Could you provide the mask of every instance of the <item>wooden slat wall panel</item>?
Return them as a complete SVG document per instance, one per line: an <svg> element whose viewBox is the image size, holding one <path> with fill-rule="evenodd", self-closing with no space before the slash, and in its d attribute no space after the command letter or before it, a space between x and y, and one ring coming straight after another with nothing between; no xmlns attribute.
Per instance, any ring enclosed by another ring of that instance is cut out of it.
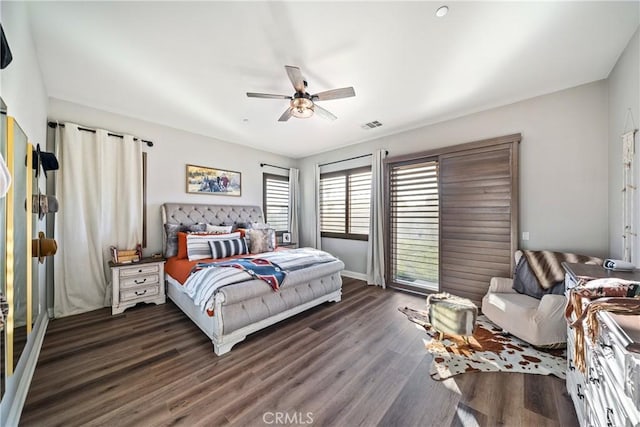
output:
<svg viewBox="0 0 640 427"><path fill-rule="evenodd" d="M479 305L488 288L490 279L497 276L510 277L512 268L512 254L518 242L514 242L517 214L517 160L513 156L518 154L513 148L518 142L514 142L476 150L471 150L443 155L439 157L440 175L441 206L440 251L440 290L468 298Z"/></svg>

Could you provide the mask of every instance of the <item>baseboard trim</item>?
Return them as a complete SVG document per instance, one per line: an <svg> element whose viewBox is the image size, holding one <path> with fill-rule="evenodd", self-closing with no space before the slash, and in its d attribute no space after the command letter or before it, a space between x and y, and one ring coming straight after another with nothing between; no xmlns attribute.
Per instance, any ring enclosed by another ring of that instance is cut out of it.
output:
<svg viewBox="0 0 640 427"><path fill-rule="evenodd" d="M366 274L347 270L342 270L341 275L351 278L360 280L367 281L367 277Z"/></svg>
<svg viewBox="0 0 640 427"><path fill-rule="evenodd" d="M40 352L43 343L49 320L48 315L43 312L38 318L33 330L33 338L32 345L25 346L25 351L29 351L28 356L23 366L17 366L14 375L20 375L16 390L12 400L8 402L7 417L3 425L8 426L18 426L23 407L25 402L36 367ZM7 395L2 397L8 397Z"/></svg>

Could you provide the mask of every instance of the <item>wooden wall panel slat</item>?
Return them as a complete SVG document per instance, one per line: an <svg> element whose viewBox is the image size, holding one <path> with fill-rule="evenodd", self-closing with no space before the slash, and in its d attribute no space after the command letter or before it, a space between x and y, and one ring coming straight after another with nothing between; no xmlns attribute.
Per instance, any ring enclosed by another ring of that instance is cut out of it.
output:
<svg viewBox="0 0 640 427"><path fill-rule="evenodd" d="M445 250L452 254L455 254L460 257L463 257L469 260L482 261L492 262L497 263L503 264L505 257L505 252L492 254L485 251L468 251L463 250L461 251L453 249L449 247L443 250Z"/></svg>
<svg viewBox="0 0 640 427"><path fill-rule="evenodd" d="M511 218L511 209L510 205L505 207L476 207L471 210L469 208L461 207L442 207L440 213L444 216L452 217L454 214L458 214L462 218L468 215L493 214L506 214Z"/></svg>
<svg viewBox="0 0 640 427"><path fill-rule="evenodd" d="M510 221L506 220L488 220L476 219L472 216L470 216L469 219L461 219L441 218L441 222L442 226L459 227L487 227L506 228L510 228Z"/></svg>
<svg viewBox="0 0 640 427"><path fill-rule="evenodd" d="M440 240L442 248L448 244L452 244L460 246L464 246L472 248L484 249L488 248L497 249L502 249L509 250L510 246L509 242L496 242L477 240L455 239L451 239L445 238Z"/></svg>

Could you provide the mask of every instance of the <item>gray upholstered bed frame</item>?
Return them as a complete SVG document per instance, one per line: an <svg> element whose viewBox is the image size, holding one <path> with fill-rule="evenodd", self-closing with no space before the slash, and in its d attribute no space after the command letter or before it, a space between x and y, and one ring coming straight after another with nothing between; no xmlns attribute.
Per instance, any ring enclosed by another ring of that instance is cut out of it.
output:
<svg viewBox="0 0 640 427"><path fill-rule="evenodd" d="M253 280L223 287L216 293L214 301L214 317L203 313L181 289L181 285L167 274L167 295L212 341L215 354L221 355L231 350L232 346L245 339L247 335L313 307L328 301L339 302L341 298L341 290L342 282L340 273L345 266L340 260L317 266L309 271L287 277L279 292L273 292L270 287L260 280ZM162 207L162 223L189 225L197 223L206 223L216 225L228 225L240 223L263 222L263 212L259 206L189 204L166 203ZM166 247L166 234L163 227L163 251Z"/></svg>

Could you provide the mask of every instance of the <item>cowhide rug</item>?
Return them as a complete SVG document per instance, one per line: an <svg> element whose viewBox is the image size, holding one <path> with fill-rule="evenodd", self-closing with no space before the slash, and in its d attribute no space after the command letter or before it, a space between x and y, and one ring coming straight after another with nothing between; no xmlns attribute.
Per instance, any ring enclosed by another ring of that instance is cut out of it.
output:
<svg viewBox="0 0 640 427"><path fill-rule="evenodd" d="M566 361L564 349L559 349L545 351L537 349L513 336L504 332L482 315L478 316L473 336L468 338L468 344L461 336L445 335L442 341L438 340L439 333L433 329L429 323L428 315L426 311L415 310L407 307L400 307L399 311L406 315L409 320L421 326L425 329L428 338L423 340L427 351L433 355L433 362L429 373L433 379L440 381L462 373L471 372L518 372L531 374L554 375L559 378L565 379Z"/></svg>

